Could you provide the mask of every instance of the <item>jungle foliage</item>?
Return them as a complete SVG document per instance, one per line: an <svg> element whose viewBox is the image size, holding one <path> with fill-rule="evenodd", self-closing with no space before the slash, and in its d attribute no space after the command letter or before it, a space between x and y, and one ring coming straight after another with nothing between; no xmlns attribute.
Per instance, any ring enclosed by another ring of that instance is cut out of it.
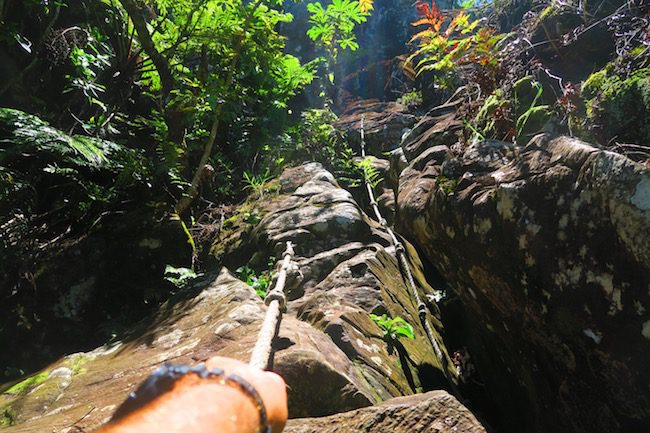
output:
<svg viewBox="0 0 650 433"><path fill-rule="evenodd" d="M156 213L171 211L189 222L192 205L238 200L245 187L253 189L261 177L268 178L291 159L281 155L274 142L295 147L289 153L298 159L318 151L323 161L333 161L339 153L329 134L335 116L306 111L300 119L292 118L291 99L314 79L320 57L305 63L285 50L285 38L278 30L294 18L283 9L283 0L100 0L65 0L54 2L8 0L0 3L0 54L4 61L1 70L0 103L23 111L2 111L4 130L0 159L0 176L3 181L0 194L4 209L30 216L53 210L74 222L87 221L116 208L127 188L132 200L145 200ZM327 49L334 58L340 49L356 49L354 26L366 20L374 6L372 0L335 0L324 6L317 2L306 5L312 15L309 36ZM12 219L12 214L0 215L0 224ZM321 139L333 145L322 147ZM33 125L25 128L23 119ZM54 197L66 203L59 205Z"/></svg>
<svg viewBox="0 0 650 433"><path fill-rule="evenodd" d="M0 0L0 108L0 149L0 295L4 301L0 313L0 345L8 335L49 339L43 325L61 319L71 326L70 340L80 339L71 317L51 317L51 307L60 296L58 284L72 286L78 282L72 271L56 284L44 281L76 251L97 251L98 256L126 248L139 259L127 260L125 254L105 259L135 276L121 285L97 280L92 309L77 311L94 318L141 317L143 310L165 300L188 282L201 265L195 262L201 247L194 225L204 211L240 202L250 192L262 200L270 189L268 181L287 165L311 156L332 166L351 165L351 153L345 153L330 124L336 119L330 108L310 110L297 97L321 73L326 80L322 57L302 58L287 51L282 28L293 20L283 0ZM339 50L354 49L354 28L369 17L373 1L321 1L322 18L315 42ZM161 248L165 242L178 242L174 248ZM252 214L245 219L252 224L260 220Z"/></svg>

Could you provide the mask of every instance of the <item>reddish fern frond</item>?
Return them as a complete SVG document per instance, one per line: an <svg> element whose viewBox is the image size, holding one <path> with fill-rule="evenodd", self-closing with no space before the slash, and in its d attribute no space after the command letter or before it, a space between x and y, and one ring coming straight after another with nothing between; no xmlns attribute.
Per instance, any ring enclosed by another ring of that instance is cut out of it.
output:
<svg viewBox="0 0 650 433"><path fill-rule="evenodd" d="M419 0L416 4L417 12L422 18L410 24L413 26L427 25L436 32L439 32L445 17L440 11L434 0L431 1L431 6L428 5L425 0Z"/></svg>
<svg viewBox="0 0 650 433"><path fill-rule="evenodd" d="M452 35L453 31L457 28L461 30L469 26L469 17L463 10L450 22L444 34L448 37Z"/></svg>

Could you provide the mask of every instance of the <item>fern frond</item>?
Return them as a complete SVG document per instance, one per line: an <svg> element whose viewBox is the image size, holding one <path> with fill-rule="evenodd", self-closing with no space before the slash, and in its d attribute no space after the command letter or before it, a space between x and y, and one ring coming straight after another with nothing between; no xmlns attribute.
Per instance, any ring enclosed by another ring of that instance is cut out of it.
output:
<svg viewBox="0 0 650 433"><path fill-rule="evenodd" d="M417 33L413 35L409 42L414 42L420 40L426 40L424 41L431 39L435 36L435 34L432 30L428 29Z"/></svg>
<svg viewBox="0 0 650 433"><path fill-rule="evenodd" d="M428 19L426 18L422 18L418 20L410 23L410 25L416 27L422 25L429 25L430 23Z"/></svg>
<svg viewBox="0 0 650 433"><path fill-rule="evenodd" d="M96 141L88 137L80 136L76 136L74 137L70 137L67 144L75 151L83 156L89 162L96 165L100 165L102 163L108 161L102 149L97 146Z"/></svg>

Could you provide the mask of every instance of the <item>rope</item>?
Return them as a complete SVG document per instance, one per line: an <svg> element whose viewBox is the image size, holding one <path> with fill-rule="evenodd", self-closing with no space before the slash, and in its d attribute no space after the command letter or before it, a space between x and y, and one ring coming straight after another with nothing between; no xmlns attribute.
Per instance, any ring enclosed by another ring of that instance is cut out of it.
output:
<svg viewBox="0 0 650 433"><path fill-rule="evenodd" d="M399 241L395 234L381 214L369 178L364 171L364 181L371 205L376 219L388 234L395 249L396 256L399 265L402 271L406 276L410 290L417 305L418 315L429 341L435 353L441 364L445 376L455 394L459 395L452 378L447 371L448 362L444 356L428 319L428 309L419 294L409 265L407 260L405 247L401 241ZM366 159L365 142L365 132L364 127L365 119L365 115L362 115L361 122L361 154L362 158Z"/></svg>
<svg viewBox="0 0 650 433"><path fill-rule="evenodd" d="M284 293L284 288L287 276L287 271L294 254L293 246L291 242L287 242L282 265L275 285L273 289L267 293L264 301L268 308L255 345L253 349L249 363L252 366L262 369L268 368L271 355L272 343L278 331L283 312L286 311L286 297Z"/></svg>

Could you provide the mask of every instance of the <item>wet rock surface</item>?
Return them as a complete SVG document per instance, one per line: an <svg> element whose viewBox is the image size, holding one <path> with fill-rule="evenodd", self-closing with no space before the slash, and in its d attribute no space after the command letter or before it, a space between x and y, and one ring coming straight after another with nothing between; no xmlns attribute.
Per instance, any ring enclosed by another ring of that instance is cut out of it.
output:
<svg viewBox="0 0 650 433"><path fill-rule="evenodd" d="M467 342L488 394L499 404L512 431L552 431L597 432L640 431L650 422L650 377L645 366L650 356L650 169L620 155L604 151L572 138L538 136L523 148L492 140L475 144L456 157L445 148L411 146L417 142L444 143L454 123L441 121L403 145L410 166L401 173L398 199L399 231L423 248L425 254L460 299L469 336Z"/></svg>
<svg viewBox="0 0 650 433"><path fill-rule="evenodd" d="M254 345L265 311L262 302L251 288L236 278L225 268L210 282L199 283L197 288L171 303L122 342L90 352L72 355L55 363L43 372L43 380L20 389L10 388L3 393L0 402L3 410L13 413L14 431L44 431L48 428L78 427L88 429L94 429L108 420L114 408L159 364L166 362L194 364L217 354L247 361ZM324 415L373 404L372 391L347 357L326 335L303 322L288 315L283 321L277 342L279 346L273 367L285 376L289 387L294 390L291 400L293 413L300 415ZM320 383L320 389L305 389L305 384Z"/></svg>

